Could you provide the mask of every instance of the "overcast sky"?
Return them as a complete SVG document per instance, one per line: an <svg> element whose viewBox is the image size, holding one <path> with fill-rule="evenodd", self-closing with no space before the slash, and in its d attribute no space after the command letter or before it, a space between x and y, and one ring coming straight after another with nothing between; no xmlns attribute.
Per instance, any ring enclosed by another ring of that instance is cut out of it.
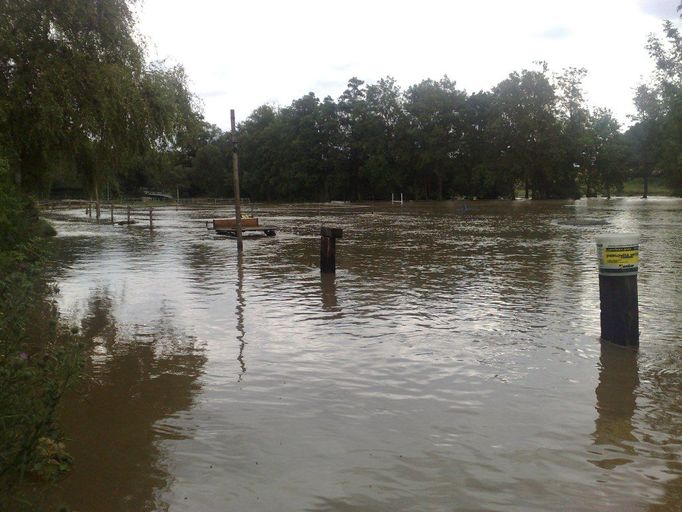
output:
<svg viewBox="0 0 682 512"><path fill-rule="evenodd" d="M422 0L418 1L334 0L248 0L239 2L212 0L145 0L140 16L140 30L148 40L151 57L185 65L193 90L202 100L206 120L225 129L229 127L229 110L234 107L238 121L247 117L254 109L265 103L284 106L312 90L321 98L329 95L337 100L352 75L372 84L383 76L392 75L403 89L428 78L438 79L446 74L468 93L491 88L513 71L533 67L533 61L545 60L555 73L568 66L585 67L589 72L585 85L589 105L610 108L622 123L628 123L627 115L632 113L633 88L652 71L652 64L644 47L649 33L661 34L662 19L678 20L676 10L679 0Z"/></svg>

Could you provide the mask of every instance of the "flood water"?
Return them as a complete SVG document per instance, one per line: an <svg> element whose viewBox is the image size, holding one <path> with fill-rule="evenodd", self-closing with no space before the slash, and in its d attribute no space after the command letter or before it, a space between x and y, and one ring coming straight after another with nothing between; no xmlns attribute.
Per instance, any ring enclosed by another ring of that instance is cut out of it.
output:
<svg viewBox="0 0 682 512"><path fill-rule="evenodd" d="M279 227L277 236L244 241L244 257L238 258L235 241L208 233L203 222L232 212L197 208L160 208L152 232L144 221L127 227L87 222L82 209L47 215L57 226L60 257L54 272L62 317L81 328L89 341L87 377L66 400L59 415L76 468L45 498L50 506L64 504L77 511L336 511L565 510L662 511L682 508L682 200L654 198L547 202L453 202L428 204L300 205L256 206L261 222ZM639 283L641 344L639 353L599 343L598 281L594 240L598 233L626 231L642 234ZM336 276L319 273L319 225L344 228L338 243Z"/></svg>

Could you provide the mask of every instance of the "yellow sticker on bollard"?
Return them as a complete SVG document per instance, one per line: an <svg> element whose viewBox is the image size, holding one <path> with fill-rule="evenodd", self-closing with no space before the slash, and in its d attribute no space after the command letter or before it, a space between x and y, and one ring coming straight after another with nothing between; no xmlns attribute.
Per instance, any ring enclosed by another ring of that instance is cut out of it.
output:
<svg viewBox="0 0 682 512"><path fill-rule="evenodd" d="M639 262L639 252L638 247L604 247L603 263L609 265L619 265L624 266L637 265Z"/></svg>
<svg viewBox="0 0 682 512"><path fill-rule="evenodd" d="M637 275L639 262L639 235L635 234L605 234L597 237L597 252L599 263L599 271L601 275L624 276Z"/></svg>

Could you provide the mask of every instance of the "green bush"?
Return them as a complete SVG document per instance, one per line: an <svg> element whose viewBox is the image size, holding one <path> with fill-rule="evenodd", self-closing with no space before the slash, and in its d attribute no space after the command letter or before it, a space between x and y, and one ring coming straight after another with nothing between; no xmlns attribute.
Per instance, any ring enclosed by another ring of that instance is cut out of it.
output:
<svg viewBox="0 0 682 512"><path fill-rule="evenodd" d="M51 298L52 287L44 279L44 264L48 250L42 237L52 227L38 221L37 211L31 200L20 195L3 170L0 162L0 293L0 511L9 508L18 501L22 483L27 477L52 478L67 470L71 460L63 450L54 421L56 407L70 382L77 376L81 363L81 352L77 338L59 322L57 309Z"/></svg>

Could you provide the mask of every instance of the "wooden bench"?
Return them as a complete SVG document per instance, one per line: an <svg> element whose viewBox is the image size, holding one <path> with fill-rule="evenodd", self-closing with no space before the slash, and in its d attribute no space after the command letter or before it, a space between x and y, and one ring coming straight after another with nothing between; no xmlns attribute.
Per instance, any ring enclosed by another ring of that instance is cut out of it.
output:
<svg viewBox="0 0 682 512"><path fill-rule="evenodd" d="M213 219L213 230L221 230L236 229L236 219ZM241 225L242 229L249 228L255 228L259 227L259 218L241 218Z"/></svg>
<svg viewBox="0 0 682 512"><path fill-rule="evenodd" d="M258 218L241 218L241 229L243 233L250 232L262 232L267 236L275 236L276 232L276 228L271 226L261 226ZM232 218L227 218L225 219L213 219L212 226L216 233L220 235L232 236L233 237L237 235L236 230L236 219Z"/></svg>

